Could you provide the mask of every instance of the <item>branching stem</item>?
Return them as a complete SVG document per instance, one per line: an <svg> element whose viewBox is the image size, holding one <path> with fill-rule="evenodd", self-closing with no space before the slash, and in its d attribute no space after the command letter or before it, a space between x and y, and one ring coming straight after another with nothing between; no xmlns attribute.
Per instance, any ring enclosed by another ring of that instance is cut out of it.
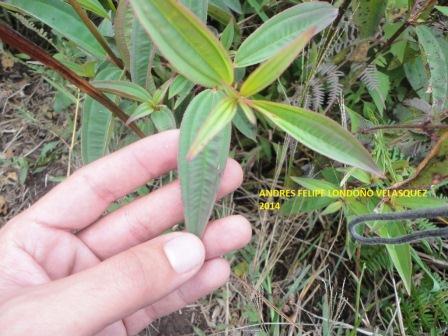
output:
<svg viewBox="0 0 448 336"><path fill-rule="evenodd" d="M126 124L128 117L118 106L99 90L89 83L89 82L77 75L71 70L55 59L44 50L8 26L0 22L0 39L11 47L31 56L31 57L56 71L58 73L77 87L83 92L87 94L110 110L116 117ZM136 124L132 123L128 125L139 137L143 138L146 135L140 130Z"/></svg>
<svg viewBox="0 0 448 336"><path fill-rule="evenodd" d="M85 25L89 30L98 42L106 52L113 63L119 67L119 68L124 69L124 65L121 59L118 58L110 47L108 43L99 31L95 24L91 21L86 12L80 5L77 0L67 0L70 4L77 13Z"/></svg>

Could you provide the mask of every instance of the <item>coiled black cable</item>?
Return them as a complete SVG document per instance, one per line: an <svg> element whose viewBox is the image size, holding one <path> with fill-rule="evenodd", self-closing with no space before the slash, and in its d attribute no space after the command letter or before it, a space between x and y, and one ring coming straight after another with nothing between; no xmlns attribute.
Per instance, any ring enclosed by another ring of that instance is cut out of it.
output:
<svg viewBox="0 0 448 336"><path fill-rule="evenodd" d="M366 237L357 233L357 227L364 222L377 221L400 220L412 220L424 218L430 219L432 218L448 216L448 206L436 208L428 208L398 212L373 214L368 214L355 217L349 224L349 231L353 238L360 243L366 245L378 245L411 243L427 239L448 237L448 227L444 228L418 231L401 236L389 238L375 237Z"/></svg>

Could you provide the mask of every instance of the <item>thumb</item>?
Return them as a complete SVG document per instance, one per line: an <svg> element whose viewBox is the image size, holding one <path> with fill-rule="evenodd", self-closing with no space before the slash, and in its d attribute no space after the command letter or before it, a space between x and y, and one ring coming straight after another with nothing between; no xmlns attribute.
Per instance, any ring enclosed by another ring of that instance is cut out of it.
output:
<svg viewBox="0 0 448 336"><path fill-rule="evenodd" d="M90 335L150 304L159 300L184 283L199 271L204 261L205 249L200 239L191 234L178 232L159 237L121 253L105 261L94 267L60 280L36 288L27 293L22 303L26 300L25 310L35 317L37 311L39 320L34 325L34 331L37 324L43 327L47 335L59 334L70 335ZM13 302L10 302L17 314L24 314L23 307L15 309Z"/></svg>

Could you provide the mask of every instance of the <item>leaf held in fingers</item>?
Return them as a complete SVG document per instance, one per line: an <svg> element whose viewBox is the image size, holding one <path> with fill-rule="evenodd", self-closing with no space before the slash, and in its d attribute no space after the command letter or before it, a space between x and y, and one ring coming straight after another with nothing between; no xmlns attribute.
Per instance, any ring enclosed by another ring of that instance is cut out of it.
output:
<svg viewBox="0 0 448 336"><path fill-rule="evenodd" d="M129 124L137 120L149 115L154 112L154 110L152 106L149 102L145 102L141 104L133 111L133 112L127 121L127 124Z"/></svg>
<svg viewBox="0 0 448 336"><path fill-rule="evenodd" d="M206 87L213 87L233 83L233 70L229 55L222 45L204 23L179 2L174 0L159 1L155 0L133 0L131 4L138 19L164 57L182 74L189 79Z"/></svg>
<svg viewBox="0 0 448 336"><path fill-rule="evenodd" d="M358 141L354 136L331 119L320 114L301 108L293 107L288 105L266 101L252 101L253 107L260 112L277 126L303 144L319 153L337 161L363 169L379 176L384 176L371 157L369 153Z"/></svg>
<svg viewBox="0 0 448 336"><path fill-rule="evenodd" d="M215 136L224 128L229 125L231 121L236 114L237 106L235 99L231 97L224 97L215 107L211 107L212 111L199 130L187 155L188 159L193 159L197 154L201 152L204 148L211 140Z"/></svg>
<svg viewBox="0 0 448 336"><path fill-rule="evenodd" d="M116 80L96 80L91 82L95 87L105 92L115 94L121 97L141 102L145 102L150 101L152 97L145 89L138 85L134 83L126 81Z"/></svg>
<svg viewBox="0 0 448 336"><path fill-rule="evenodd" d="M242 43L235 57L235 63L237 67L244 67L262 62L274 55L280 50L286 46L300 34L312 27L316 27L316 33L318 33L331 24L336 17L338 12L336 8L325 2L316 1L300 4L292 7L276 15L263 24Z"/></svg>
<svg viewBox="0 0 448 336"><path fill-rule="evenodd" d="M184 115L181 126L180 131L178 166L184 209L186 227L188 231L201 236L209 219L214 204L220 181L221 174L225 167L229 151L231 130L230 125L225 126L205 147L193 160L187 160L187 153L198 131L210 114L214 106L224 97L222 93L210 90L205 90L193 99L187 109Z"/></svg>
<svg viewBox="0 0 448 336"><path fill-rule="evenodd" d="M296 58L313 36L314 36L316 30L315 26L302 33L295 39L281 50L274 56L261 65L253 72L249 76L242 85L240 92L244 96L251 96L259 92L268 86L278 78L289 66Z"/></svg>
<svg viewBox="0 0 448 336"><path fill-rule="evenodd" d="M430 66L431 74L430 81L430 85L432 89L432 99L433 101L432 106L434 115L438 115L446 109L448 108L448 43L438 39L430 28L423 25L416 27L416 30L419 41L423 48L427 56L427 60Z"/></svg>

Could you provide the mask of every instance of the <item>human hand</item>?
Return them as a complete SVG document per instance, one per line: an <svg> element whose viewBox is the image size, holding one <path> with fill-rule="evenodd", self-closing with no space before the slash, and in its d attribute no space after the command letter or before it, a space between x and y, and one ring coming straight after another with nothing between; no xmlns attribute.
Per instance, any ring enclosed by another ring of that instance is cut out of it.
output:
<svg viewBox="0 0 448 336"><path fill-rule="evenodd" d="M178 130L148 137L79 170L51 191L30 208L8 222L0 231L0 335L20 335L134 335L156 319L175 311L209 293L226 282L229 275L229 264L220 256L246 244L251 238L251 229L247 220L240 216L231 216L209 223L202 240L189 233L178 232L161 235L163 232L182 220L183 214L179 182L175 181L113 212L101 217L112 202L126 195L153 178L175 169L178 146ZM242 170L234 160L228 160L219 193L220 197L235 190L242 182Z"/></svg>

